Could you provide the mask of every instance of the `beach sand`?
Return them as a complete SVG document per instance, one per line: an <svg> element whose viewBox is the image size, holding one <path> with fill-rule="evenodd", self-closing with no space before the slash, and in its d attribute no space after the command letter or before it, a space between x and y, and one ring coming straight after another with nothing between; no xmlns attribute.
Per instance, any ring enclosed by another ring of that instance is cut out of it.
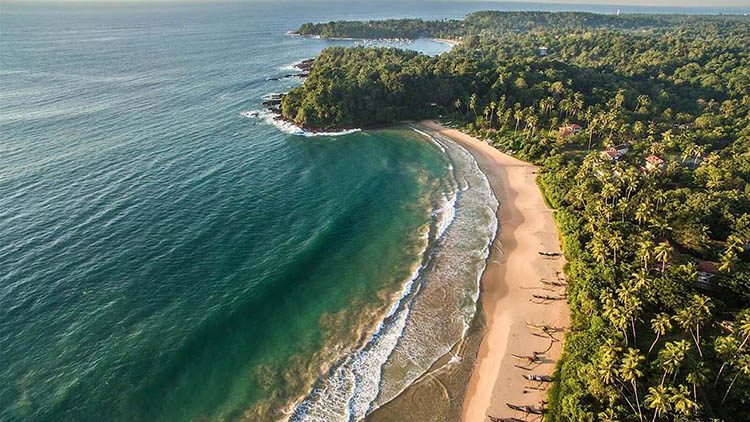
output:
<svg viewBox="0 0 750 422"><path fill-rule="evenodd" d="M459 41L450 39L438 38L432 38L432 40L449 45L452 47L457 45L461 42Z"/></svg>
<svg viewBox="0 0 750 422"><path fill-rule="evenodd" d="M557 281L558 271L562 278L563 257L550 258L539 255L539 251L560 252L558 232L551 210L547 208L536 182L536 167L505 154L485 143L456 130L447 128L434 121L421 121L420 125L456 140L471 152L486 175L501 205L498 212L499 232L492 248L487 267L482 277L481 303L486 320L486 330L480 344L477 359L468 384L463 404L462 418L463 422L485 422L488 416L524 418L523 413L509 409L506 404L527 405L538 408L546 393L539 384L522 378L523 374L551 375L562 350L562 341L554 342L536 335L541 333L527 327L527 323L558 328L568 327L568 306L565 300L553 301L546 304L534 304L532 294L557 296L563 293L561 287L551 291L545 290L539 279ZM541 363L529 365L511 355L531 356L534 351L540 352ZM559 340L563 340L563 331L552 334ZM529 370L520 369L516 365L529 368Z"/></svg>

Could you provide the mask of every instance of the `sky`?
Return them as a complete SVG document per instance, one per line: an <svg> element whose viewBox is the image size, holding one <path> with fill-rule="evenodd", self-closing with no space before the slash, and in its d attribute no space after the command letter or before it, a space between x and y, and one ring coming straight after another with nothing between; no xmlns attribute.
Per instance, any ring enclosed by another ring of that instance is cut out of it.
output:
<svg viewBox="0 0 750 422"><path fill-rule="evenodd" d="M505 2L514 3L544 3L577 4L614 5L641 6L694 7L727 7L748 8L750 11L750 0L510 0ZM40 2L51 3L131 3L135 1L146 3L179 3L181 0L43 0ZM498 2L502 3L504 0L472 0L475 1L485 1L488 3ZM186 2L209 2L212 0L182 0ZM39 2L39 0L16 0L13 2ZM243 0L248 2L257 1L269 1L267 0ZM309 0L313 2L316 0Z"/></svg>
<svg viewBox="0 0 750 422"><path fill-rule="evenodd" d="M607 1L597 0L550 0L536 1L514 0L520 2L535 2L552 3L575 4L585 4L614 5L619 4L637 6L661 6L684 7L748 7L750 10L750 0L659 0L611 0Z"/></svg>

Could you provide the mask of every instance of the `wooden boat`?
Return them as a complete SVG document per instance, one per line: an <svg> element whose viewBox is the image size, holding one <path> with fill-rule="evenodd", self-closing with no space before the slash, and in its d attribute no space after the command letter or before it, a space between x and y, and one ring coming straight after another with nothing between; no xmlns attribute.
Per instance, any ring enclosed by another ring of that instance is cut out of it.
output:
<svg viewBox="0 0 750 422"><path fill-rule="evenodd" d="M561 253L551 252L539 251L538 253L543 256L552 257L557 257L561 255Z"/></svg>
<svg viewBox="0 0 750 422"><path fill-rule="evenodd" d="M541 361L541 359L537 356L524 356L513 354L512 355L512 356L519 360L521 360L528 363L536 363Z"/></svg>
<svg viewBox="0 0 750 422"><path fill-rule="evenodd" d="M553 332L556 330L555 329L546 325L540 325L532 324L527 322L526 324L528 328L538 330L546 333L549 332Z"/></svg>
<svg viewBox="0 0 750 422"><path fill-rule="evenodd" d="M489 415L487 415L487 416L491 422L526 422L521 419L510 417L512 418L500 418Z"/></svg>
<svg viewBox="0 0 750 422"><path fill-rule="evenodd" d="M566 299L566 296L558 296L540 295L534 294L533 297L540 300L553 301Z"/></svg>
<svg viewBox="0 0 750 422"><path fill-rule="evenodd" d="M522 405L524 406L515 405L508 403L505 404L511 409L519 411L530 414L541 415L543 414L543 411L539 409L534 408L530 406Z"/></svg>
<svg viewBox="0 0 750 422"><path fill-rule="evenodd" d="M546 281L548 280L541 279L540 281L542 284L557 287L566 287L567 285L566 283L560 282Z"/></svg>
<svg viewBox="0 0 750 422"><path fill-rule="evenodd" d="M544 376L532 374L527 374L522 376L524 378L531 381L544 382L551 382L553 381L552 377L548 376Z"/></svg>

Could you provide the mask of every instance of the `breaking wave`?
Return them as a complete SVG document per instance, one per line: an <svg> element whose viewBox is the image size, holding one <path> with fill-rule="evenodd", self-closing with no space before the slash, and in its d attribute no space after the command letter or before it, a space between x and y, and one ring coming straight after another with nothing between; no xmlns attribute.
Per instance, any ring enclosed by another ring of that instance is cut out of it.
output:
<svg viewBox="0 0 750 422"><path fill-rule="evenodd" d="M319 136L340 136L358 132L362 130L358 128L335 131L308 131L280 117L278 114L266 109L267 110L252 110L240 112L240 115L250 118L256 118L268 124L272 125L281 131L288 134L292 135L312 137Z"/></svg>
<svg viewBox="0 0 750 422"><path fill-rule="evenodd" d="M292 71L298 71L302 70L299 66L306 60L298 60L293 63L285 65L279 67L279 70Z"/></svg>

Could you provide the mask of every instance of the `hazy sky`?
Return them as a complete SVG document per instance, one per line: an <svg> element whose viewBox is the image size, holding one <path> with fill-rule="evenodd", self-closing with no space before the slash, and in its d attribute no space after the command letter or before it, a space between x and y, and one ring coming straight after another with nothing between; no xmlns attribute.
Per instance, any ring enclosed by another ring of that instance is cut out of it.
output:
<svg viewBox="0 0 750 422"><path fill-rule="evenodd" d="M639 6L663 6L686 7L740 7L744 6L750 8L750 0L659 0L613 0L609 1L597 0L550 0L542 1L514 0L521 2L559 3L576 4L593 4L608 5L617 4Z"/></svg>
<svg viewBox="0 0 750 422"><path fill-rule="evenodd" d="M662 6L685 7L747 7L750 11L750 0L472 0L475 1L485 1L488 3L498 2L525 3L546 3L579 4L615 5L640 6ZM130 3L134 2L153 3L178 3L182 1L180 0L15 0L15 2L35 1L48 2L95 3L95 2L110 3ZM211 0L181 0L186 2L210 2ZM270 1L268 0L243 0L248 2L257 1ZM377 0L371 0L370 1L377 2ZM313 2L317 0L309 0Z"/></svg>

